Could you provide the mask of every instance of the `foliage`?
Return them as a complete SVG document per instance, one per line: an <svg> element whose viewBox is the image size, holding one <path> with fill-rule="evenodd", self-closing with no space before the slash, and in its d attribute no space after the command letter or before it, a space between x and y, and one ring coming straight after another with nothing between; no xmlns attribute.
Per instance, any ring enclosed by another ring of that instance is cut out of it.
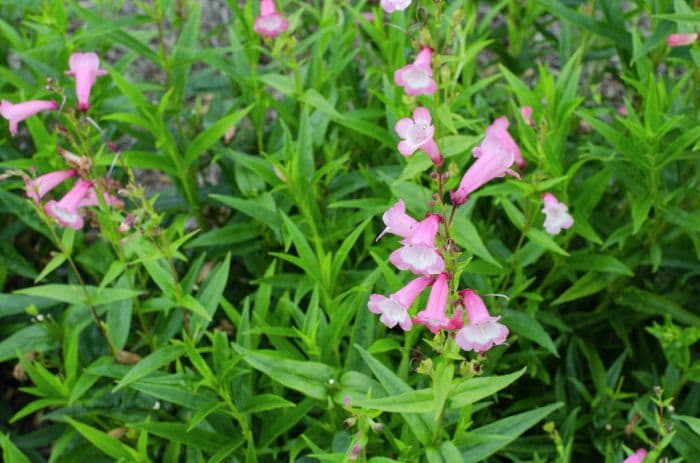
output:
<svg viewBox="0 0 700 463"><path fill-rule="evenodd" d="M700 452L700 362L696 356L700 330L700 230L698 93L700 57L698 45L669 48L665 39L671 32L699 32L700 18L684 0L637 0L624 7L616 0L415 1L405 12L384 13L375 1L279 1L290 28L277 38L261 38L253 29L258 3L229 0L223 18L207 1L97 2L32 1L0 3L0 96L5 100L57 99L63 109L27 118L14 138L0 123L0 363L0 445L4 462L139 461L429 461L621 461L639 447L649 449L649 460L693 461ZM490 308L511 329L507 344L482 355L460 351L447 336L385 328L367 308L369 294L396 292L407 280L387 261L397 242L388 237L377 243L381 214L402 198L414 218L424 216L437 186L427 156L400 156L393 125L420 104L430 107L447 174L445 191L455 189L488 125L504 114L527 163L519 179L499 179L474 192L454 216L452 240L462 249L460 283L485 295ZM99 200L82 232L60 227L24 194L22 177L67 168L59 148L90 158L97 183L127 203L122 209ZM433 45L437 94L409 98L393 82L393 72L411 61L422 44ZM95 50L108 74L96 80L88 114L75 111L74 79L64 75L71 53ZM543 231L542 194L554 190L574 217L574 227L554 237ZM532 107L532 125L517 109Z"/></svg>

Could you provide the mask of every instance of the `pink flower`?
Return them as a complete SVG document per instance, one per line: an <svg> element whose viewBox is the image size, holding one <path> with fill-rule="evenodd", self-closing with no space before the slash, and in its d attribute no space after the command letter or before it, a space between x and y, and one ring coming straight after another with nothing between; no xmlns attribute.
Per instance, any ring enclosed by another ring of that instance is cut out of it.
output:
<svg viewBox="0 0 700 463"><path fill-rule="evenodd" d="M368 307L370 311L376 314L381 314L380 321L388 327L391 328L399 324L404 331L409 331L412 327L412 322L408 312L410 307L416 299L434 279L430 277L423 276L413 280L400 290L387 297L377 294L372 294L369 300Z"/></svg>
<svg viewBox="0 0 700 463"><path fill-rule="evenodd" d="M696 41L700 38L700 34L694 33L689 33L687 34L670 34L667 38L667 44L671 47L675 47L689 45Z"/></svg>
<svg viewBox="0 0 700 463"><path fill-rule="evenodd" d="M627 457L622 463L643 463L644 460L647 455L647 451L645 449L641 448L637 449L635 453Z"/></svg>
<svg viewBox="0 0 700 463"><path fill-rule="evenodd" d="M405 213L405 204L403 200L399 200L394 206L386 211L383 215L383 221L386 227L374 241L378 241L384 234L389 233L405 238L412 234L416 225L418 222L413 218L409 216Z"/></svg>
<svg viewBox="0 0 700 463"><path fill-rule="evenodd" d="M261 0L260 5L260 15L255 20L253 28L259 34L266 37L275 37L286 31L288 28L288 20L276 12L274 1L272 0Z"/></svg>
<svg viewBox="0 0 700 463"><path fill-rule="evenodd" d="M29 117L42 111L58 109L58 105L55 101L39 100L32 100L20 103L13 104L6 100L2 100L0 104L0 115L9 121L9 128L12 136L16 135L18 128L18 123Z"/></svg>
<svg viewBox="0 0 700 463"><path fill-rule="evenodd" d="M91 207L98 206L99 204L98 198L94 187L91 187L81 201L79 207ZM103 197L106 203L111 206L121 207L125 206L124 205L123 201L116 197L107 193L108 192L103 192Z"/></svg>
<svg viewBox="0 0 700 463"><path fill-rule="evenodd" d="M95 82L98 76L103 76L107 74L106 70L99 69L100 61L98 55L93 52L82 53L78 52L72 54L69 59L69 70L65 72L67 75L75 77L76 85L76 93L78 100L77 108L82 111L87 111L89 107L89 100L91 89Z"/></svg>
<svg viewBox="0 0 700 463"><path fill-rule="evenodd" d="M44 208L47 215L54 218L61 226L73 228L79 231L83 226L84 222L79 212L81 203L88 193L92 186L92 182L83 179L79 179L72 188L61 200L57 202L53 200L48 202Z"/></svg>
<svg viewBox="0 0 700 463"><path fill-rule="evenodd" d="M395 11L403 11L411 4L411 0L381 0L381 6L387 13L391 13Z"/></svg>
<svg viewBox="0 0 700 463"><path fill-rule="evenodd" d="M76 171L72 168L67 170L50 172L34 179L29 180L25 182L25 190L28 197L33 200L38 202L48 193L64 181L72 176L76 175Z"/></svg>
<svg viewBox="0 0 700 463"><path fill-rule="evenodd" d="M482 300L473 290L468 289L461 292L463 303L468 315L469 323L457 332L455 339L456 343L465 351L473 350L480 353L485 352L495 345L500 345L504 343L509 333L508 327L498 322L501 317L491 317L487 309Z"/></svg>
<svg viewBox="0 0 700 463"><path fill-rule="evenodd" d="M432 56L432 48L424 46L413 63L405 66L394 72L394 80L396 84L404 88L405 92L409 95L413 96L422 95L433 95L437 90L437 86L432 77L432 70L431 66Z"/></svg>
<svg viewBox="0 0 700 463"><path fill-rule="evenodd" d="M429 328L431 332L436 333L441 329L447 328L450 324L450 320L446 315L446 310L449 293L449 289L447 281L447 274L441 273L435 282L431 290L427 304L426 309L418 313L414 319L415 323L424 325Z"/></svg>
<svg viewBox="0 0 700 463"><path fill-rule="evenodd" d="M531 107L529 106L524 106L520 108L520 112L523 119L527 125L533 125L532 115L533 111ZM519 164L518 165L519 167L523 167ZM516 164L517 162L517 157L516 159Z"/></svg>
<svg viewBox="0 0 700 463"><path fill-rule="evenodd" d="M506 173L517 178L521 177L510 168L518 158L524 165L524 161L519 149L507 130L509 124L506 117L502 116L494 121L486 130L485 138L479 146L473 149L473 155L477 159L469 168L464 175L457 190L450 193L452 202L457 205L464 203L469 195L484 184L498 177L503 177Z"/></svg>
<svg viewBox="0 0 700 463"><path fill-rule="evenodd" d="M544 193L543 198L544 206L542 211L545 215L544 227L547 232L552 235L560 234L561 230L570 228L574 222L572 216L567 212L568 208L566 205L558 201L554 195L550 193Z"/></svg>
<svg viewBox="0 0 700 463"><path fill-rule="evenodd" d="M436 143L433 138L435 129L431 122L431 116L429 111L423 107L419 107L414 110L413 118L403 118L398 121L395 126L395 130L402 140L398 145L398 149L401 154L405 156L410 156L418 149L422 150L428 155L435 165L441 165L443 160Z"/></svg>
<svg viewBox="0 0 700 463"><path fill-rule="evenodd" d="M390 261L398 268L402 270L409 270L415 274L422 275L433 275L438 274L444 271L445 265L444 261L442 257L435 247L435 241L438 230L440 220L439 216L431 214L423 220L415 225L413 233L401 241L402 247L395 251L390 256Z"/></svg>

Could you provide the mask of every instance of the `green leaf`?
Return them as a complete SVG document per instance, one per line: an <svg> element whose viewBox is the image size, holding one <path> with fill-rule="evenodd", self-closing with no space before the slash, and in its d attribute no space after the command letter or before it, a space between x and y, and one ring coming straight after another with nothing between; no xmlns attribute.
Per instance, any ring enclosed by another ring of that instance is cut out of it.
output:
<svg viewBox="0 0 700 463"><path fill-rule="evenodd" d="M187 424L172 422L134 422L126 425L130 428L141 430L160 437L169 441L174 441L190 447L213 453L218 449L230 444L234 442L240 445L244 439L240 436L234 436L226 435L201 428L197 428L187 431Z"/></svg>
<svg viewBox="0 0 700 463"><path fill-rule="evenodd" d="M533 242L541 246L546 249L554 252L560 255L565 256L569 256L568 252L561 248L554 240L550 235L543 231L539 229L530 228L525 234L528 238Z"/></svg>
<svg viewBox="0 0 700 463"><path fill-rule="evenodd" d="M626 49L631 49L631 42L629 34L625 31L615 27L612 24L597 20L589 16L584 15L569 8L563 3L558 0L537 0L537 2L544 6L546 10L575 25L608 39L616 45Z"/></svg>
<svg viewBox="0 0 700 463"><path fill-rule="evenodd" d="M196 136L188 146L185 154L184 167L187 167L195 161L200 156L213 145L222 138L225 133L233 126L239 122L255 105L251 105L243 109L234 112L224 117L210 126L202 132Z"/></svg>
<svg viewBox="0 0 700 463"><path fill-rule="evenodd" d="M476 402L493 394L505 388L514 382L526 372L526 367L520 370L506 375L498 376L472 378L465 381L460 384L450 393L449 404L449 408L460 408Z"/></svg>
<svg viewBox="0 0 700 463"><path fill-rule="evenodd" d="M360 353L363 359L389 395L396 395L410 392L414 390L404 382L389 369L379 362L370 354L359 345L354 346ZM401 415L408 425L410 430L414 433L421 443L428 446L432 433L432 425L433 418L431 414L416 414L406 413Z"/></svg>
<svg viewBox="0 0 700 463"><path fill-rule="evenodd" d="M551 338L536 318L529 314L513 310L507 309L504 311L503 322L512 332L526 339L528 339L538 344L554 355L559 357L556 347Z"/></svg>
<svg viewBox="0 0 700 463"><path fill-rule="evenodd" d="M118 440L101 431L90 426L79 422L67 416L63 418L82 435L87 440L97 447L101 451L107 455L115 459L124 459L127 461L135 461L140 462L146 460L139 455L134 449L124 444Z"/></svg>
<svg viewBox="0 0 700 463"><path fill-rule="evenodd" d="M552 303L553 305L557 305L584 297L598 292L608 287L615 277L609 274L600 274L596 272L589 272L581 277Z"/></svg>
<svg viewBox="0 0 700 463"><path fill-rule="evenodd" d="M568 268L575 270L590 271L618 274L628 276L633 276L634 274L630 268L613 256L593 254L587 251L572 254L565 260L564 265Z"/></svg>
<svg viewBox="0 0 700 463"><path fill-rule="evenodd" d="M324 401L328 396L328 388L329 380L334 380L336 373L334 369L324 364L316 362L294 360L287 357L280 352L269 350L248 350L237 344L233 344L236 350L249 365L267 375L275 381L287 387L298 391L310 397Z"/></svg>
<svg viewBox="0 0 700 463"><path fill-rule="evenodd" d="M486 247L481 238L481 235L471 221L467 217L462 214L457 214L454 218L454 224L452 228L452 237L458 245L488 262L497 267L502 269L502 266L492 255Z"/></svg>
<svg viewBox="0 0 700 463"><path fill-rule="evenodd" d="M16 357L18 351L21 354L29 351L36 352L46 352L56 348L60 345L57 339L53 336L48 326L43 324L32 324L17 331L8 337L0 341L0 363Z"/></svg>
<svg viewBox="0 0 700 463"><path fill-rule="evenodd" d="M30 461L12 442L9 437L3 434L0 434L0 446L3 450L2 455L2 460L7 463L30 463Z"/></svg>
<svg viewBox="0 0 700 463"><path fill-rule="evenodd" d="M686 423L696 434L700 435L700 418L690 416L680 415L675 415L674 419L675 418L680 420Z"/></svg>
<svg viewBox="0 0 700 463"><path fill-rule="evenodd" d="M684 308L667 297L636 288L632 287L626 289L621 296L615 299L616 303L640 312L649 314L655 316L661 316L670 315L673 319L692 326L700 326L700 316Z"/></svg>
<svg viewBox="0 0 700 463"><path fill-rule="evenodd" d="M184 347L172 345L163 347L142 359L135 365L128 372L117 384L113 390L115 392L125 387L138 380L147 376L162 367L169 364L183 355L185 351Z"/></svg>
<svg viewBox="0 0 700 463"><path fill-rule="evenodd" d="M476 463L481 462L509 444L539 421L555 410L559 409L564 403L556 403L499 420L468 432L464 443L457 442L459 449L462 453L463 463Z"/></svg>
<svg viewBox="0 0 700 463"><path fill-rule="evenodd" d="M36 296L70 304L87 305L101 305L136 297L144 293L142 291L120 288L108 288L100 289L94 286L86 285L83 287L76 285L48 284L46 285L30 287L15 291L14 294Z"/></svg>

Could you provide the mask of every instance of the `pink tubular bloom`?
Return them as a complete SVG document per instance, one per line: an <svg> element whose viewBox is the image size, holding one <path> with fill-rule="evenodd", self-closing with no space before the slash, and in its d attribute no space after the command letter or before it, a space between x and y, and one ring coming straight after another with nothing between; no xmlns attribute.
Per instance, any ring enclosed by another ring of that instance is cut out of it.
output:
<svg viewBox="0 0 700 463"><path fill-rule="evenodd" d="M423 107L419 107L414 110L413 118L403 118L398 121L395 126L395 130L402 140L398 145L398 149L401 154L405 156L410 156L418 149L422 150L428 155L435 165L442 165L443 159L434 140L434 135L435 129L431 122L431 116L429 111Z"/></svg>
<svg viewBox="0 0 700 463"><path fill-rule="evenodd" d="M0 115L9 121L9 128L12 136L16 135L18 128L18 124L25 119L42 111L53 110L58 109L58 105L55 101L41 100L32 100L20 103L13 104L6 100L2 100L0 104Z"/></svg>
<svg viewBox="0 0 700 463"><path fill-rule="evenodd" d="M568 208L564 203L559 202L553 194L549 193L544 193L543 198L544 206L542 211L545 215L544 227L547 232L552 235L555 235L560 233L562 229L568 229L573 225L574 221L571 215L567 212Z"/></svg>
<svg viewBox="0 0 700 463"><path fill-rule="evenodd" d="M412 328L412 322L408 310L415 300L425 289L429 285L433 282L433 278L424 276L413 280L400 290L387 297L377 294L371 294L368 304L368 309L375 314L381 314L380 321L389 328L392 328L398 324L405 332Z"/></svg>
<svg viewBox="0 0 700 463"><path fill-rule="evenodd" d="M507 130L509 124L506 117L502 116L494 121L486 130L486 136L480 145L473 149L473 155L477 159L469 168L464 175L457 190L451 192L451 199L454 205L463 204L471 193L494 178L502 177L508 174L520 179L518 174L510 168L518 157L524 163L518 147Z"/></svg>
<svg viewBox="0 0 700 463"><path fill-rule="evenodd" d="M445 329L450 326L450 320L446 315L446 310L449 293L449 289L447 281L447 274L441 273L435 282L431 290L427 304L426 309L418 313L414 319L415 323L424 325L429 328L431 332L436 333L441 329Z"/></svg>
<svg viewBox="0 0 700 463"><path fill-rule="evenodd" d="M391 13L395 11L402 11L406 9L411 4L411 0L381 0L381 6L387 13Z"/></svg>
<svg viewBox="0 0 700 463"><path fill-rule="evenodd" d="M285 32L288 28L288 20L280 15L276 10L275 5L273 0L261 0L260 5L260 15L255 20L253 28L259 34L266 37L275 37Z"/></svg>
<svg viewBox="0 0 700 463"><path fill-rule="evenodd" d="M72 54L69 59L69 70L65 72L67 75L75 77L76 85L76 95L78 99L78 103L77 108L82 111L87 111L89 107L89 101L91 90L98 76L103 76L107 74L106 70L99 69L100 61L98 55L93 52L82 53L78 52Z"/></svg>
<svg viewBox="0 0 700 463"><path fill-rule="evenodd" d="M57 202L53 200L48 202L44 208L47 215L54 218L61 226L68 227L79 230L83 227L84 222L82 217L79 213L81 203L88 193L89 190L92 186L92 182L83 179L79 179L72 188L61 200Z"/></svg>
<svg viewBox="0 0 700 463"><path fill-rule="evenodd" d="M532 115L533 111L531 107L529 106L524 106L520 108L520 112L523 119L527 125L533 125ZM519 164L518 165L519 167L523 167ZM516 158L516 165L517 163L517 156Z"/></svg>
<svg viewBox="0 0 700 463"><path fill-rule="evenodd" d="M485 352L495 345L500 345L504 343L509 333L508 327L498 322L501 317L491 317L481 298L472 290L468 289L460 292L463 298L463 303L468 315L469 320L468 324L460 329L457 333L455 339L456 343L465 351L472 350L481 353Z"/></svg>
<svg viewBox="0 0 700 463"><path fill-rule="evenodd" d="M99 204L98 198L94 187L91 187L81 201L79 207L91 207L98 206ZM123 207L124 205L123 201L116 197L107 193L108 192L103 192L103 197L106 203L111 206L119 207Z"/></svg>
<svg viewBox="0 0 700 463"><path fill-rule="evenodd" d="M378 241L384 234L389 233L405 238L412 234L415 227L418 222L414 219L405 213L405 204L403 200L399 200L394 206L386 211L383 215L383 221L386 227L374 241Z"/></svg>
<svg viewBox="0 0 700 463"><path fill-rule="evenodd" d="M399 69L394 72L394 80L396 84L404 88L405 92L409 95L413 96L422 95L433 95L437 90L437 86L432 76L432 69L431 65L432 59L432 48L424 46L412 64L409 64Z"/></svg>
<svg viewBox="0 0 700 463"><path fill-rule="evenodd" d="M398 268L402 270L409 270L415 274L422 275L435 275L444 272L445 264L443 258L435 247L435 241L439 226L440 217L436 215L430 215L423 220L417 223L412 234L401 241L402 247L393 252L390 256L390 261Z"/></svg>
<svg viewBox="0 0 700 463"><path fill-rule="evenodd" d="M695 33L691 33L685 34L678 33L676 34L670 34L667 38L667 43L670 47L674 47L690 45L696 41L700 38L700 34Z"/></svg>
<svg viewBox="0 0 700 463"><path fill-rule="evenodd" d="M25 182L25 190L28 197L37 202L41 200L45 195L67 179L77 174L74 169L69 169L67 170L50 172L34 179L29 180Z"/></svg>
<svg viewBox="0 0 700 463"><path fill-rule="evenodd" d="M627 457L622 463L643 463L644 460L647 455L647 451L645 449L641 448L637 449L635 453Z"/></svg>

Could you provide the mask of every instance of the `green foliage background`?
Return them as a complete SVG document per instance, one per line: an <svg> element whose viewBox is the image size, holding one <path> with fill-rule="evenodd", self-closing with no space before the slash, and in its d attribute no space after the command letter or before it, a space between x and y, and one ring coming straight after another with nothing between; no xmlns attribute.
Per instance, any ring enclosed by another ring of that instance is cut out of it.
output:
<svg viewBox="0 0 700 463"><path fill-rule="evenodd" d="M264 42L251 29L258 5L229 0L226 19L195 1L113 2L38 1L0 2L0 97L15 101L52 96L44 89L47 76L68 88L73 83L63 75L71 52L95 50L110 73L93 88L91 115L123 152L116 166L121 181L147 182L145 172L157 173L158 185L147 188L152 227L121 237L116 231L120 214L102 208L97 214L102 233L61 231L55 240L23 195L19 180L0 183L0 443L5 461L348 461L351 444L363 441L369 461L622 461L628 449L657 447L655 455L690 462L700 454L700 367L693 344L700 338L700 227L698 98L700 47L667 48L668 33L700 31L700 14L682 0L634 0L622 8L618 0L440 1L415 0L407 12L387 15L369 1L282 1L292 32ZM402 197L413 216L425 214L433 189L429 160L421 155L405 158L396 151L395 121L410 114L417 103L429 106L454 188L490 122L504 113L528 163L522 180L495 181L476 192L458 212L454 239L472 258L462 277L463 286L508 296L487 301L511 329L510 346L493 349L482 363L483 376L438 391L416 369L420 360L433 356L423 331L386 330L365 307L370 293L395 292L404 278L387 262L395 241L375 243L384 211ZM66 144L52 113L28 119L15 139L2 127L0 167L44 171L63 167L55 149ZM440 43L435 67L440 89L435 98L408 99L393 83L392 72L412 60L419 41ZM542 231L541 194L549 190L570 206L576 226L553 238ZM136 365L115 362L91 316L91 305L103 320L112 348L142 357ZM94 151L95 168L106 170L114 159L111 151ZM517 108L532 106L536 127L525 124ZM68 262L75 262L88 288L84 294ZM435 406L442 396L444 427L436 427ZM17 367L27 373L25 383L12 377ZM354 414L359 418L352 429L343 422ZM441 22L429 22L439 8Z"/></svg>

